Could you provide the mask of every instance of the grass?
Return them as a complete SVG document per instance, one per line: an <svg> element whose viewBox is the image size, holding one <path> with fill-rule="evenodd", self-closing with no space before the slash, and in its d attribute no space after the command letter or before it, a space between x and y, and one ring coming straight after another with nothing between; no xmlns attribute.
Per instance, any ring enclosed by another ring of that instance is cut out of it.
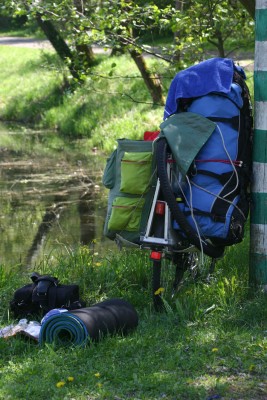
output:
<svg viewBox="0 0 267 400"><path fill-rule="evenodd" d="M127 336L106 337L97 344L90 344L84 348L76 347L63 348L47 345L40 347L34 343L19 337L6 340L0 339L1 364L0 387L0 399L73 399L77 400L96 399L186 399L220 399L264 400L266 395L267 346L266 335L267 327L266 320L267 298L262 292L249 293L247 282L248 268L248 237L244 242L228 250L225 256L218 264L213 278L209 284L188 279L175 299L165 298L168 305L166 313L154 313L151 299L151 266L147 252L124 250L120 252L108 251L104 254L96 251L93 242L90 249L83 247L69 255L68 259L58 256L53 267L43 263L39 268L40 273L51 273L59 278L62 283L75 282L79 284L81 295L89 305L107 298L121 297L131 302L139 314L139 327ZM12 322L12 317L8 313L8 303L15 289L29 282L28 274L17 266L9 270L0 268L1 326Z"/></svg>
<svg viewBox="0 0 267 400"><path fill-rule="evenodd" d="M46 50L0 46L0 76L2 84L0 90L0 120L25 124L36 129L53 130L65 138L75 139L83 138L88 148L97 147L106 152L110 152L116 145L116 139L124 137L131 138L142 138L144 130L158 130L163 116L163 106L153 106L148 92L133 61L126 55L118 57L109 57L105 55L99 55L97 65L91 70L84 85L75 87L67 83L69 73L52 50ZM152 71L156 71L161 76L165 94L166 96L170 82L176 71L172 70L166 63L151 58L147 60ZM252 72L248 72L248 83L253 93Z"/></svg>
<svg viewBox="0 0 267 400"><path fill-rule="evenodd" d="M84 86L74 88L67 85L66 80L68 73L52 50L45 50L0 46L1 81L6 83L0 87L0 120L20 122L36 128L55 130L65 137L74 138L86 138L91 147L95 146L109 152L115 145L116 139L121 137L136 138L141 138L145 130L156 130L161 122L163 114L163 107L153 106L148 92L144 86L136 67L128 56L115 57L99 56L99 64L92 69ZM150 59L151 68L160 72L165 70L166 66ZM166 88L170 79L169 72L165 82Z"/></svg>
<svg viewBox="0 0 267 400"><path fill-rule="evenodd" d="M51 71L48 66L49 55L45 57L42 52L31 49L17 48L15 50L11 47L2 46L0 50L1 52L1 63L7 67L2 69L0 77L6 83L1 88L0 96L1 100L0 109L3 114L1 119L27 123L37 123L40 117L40 106L43 113L45 109L55 102L60 102L59 95L59 90L62 80L62 73Z"/></svg>

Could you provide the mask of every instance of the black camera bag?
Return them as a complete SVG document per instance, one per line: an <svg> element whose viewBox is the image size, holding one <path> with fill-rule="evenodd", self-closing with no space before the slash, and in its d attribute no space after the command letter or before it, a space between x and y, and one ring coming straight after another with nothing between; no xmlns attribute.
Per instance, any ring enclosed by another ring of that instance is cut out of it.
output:
<svg viewBox="0 0 267 400"><path fill-rule="evenodd" d="M49 275L40 275L35 272L30 276L33 283L24 286L16 290L13 298L10 303L10 308L15 318L21 318L39 314L45 315L49 310L56 308L62 308L70 310L86 307L84 302L79 299L79 286L75 284L66 285L60 284L58 279Z"/></svg>

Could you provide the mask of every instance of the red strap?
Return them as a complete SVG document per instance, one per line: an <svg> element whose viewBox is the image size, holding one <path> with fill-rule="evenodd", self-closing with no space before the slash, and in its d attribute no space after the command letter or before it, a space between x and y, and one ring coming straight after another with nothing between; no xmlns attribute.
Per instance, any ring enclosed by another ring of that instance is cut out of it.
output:
<svg viewBox="0 0 267 400"><path fill-rule="evenodd" d="M196 158L195 162L218 162L228 164L233 164L233 165L241 167L243 163L243 161L239 160L235 160L229 161L231 160L215 159L205 159L197 160Z"/></svg>

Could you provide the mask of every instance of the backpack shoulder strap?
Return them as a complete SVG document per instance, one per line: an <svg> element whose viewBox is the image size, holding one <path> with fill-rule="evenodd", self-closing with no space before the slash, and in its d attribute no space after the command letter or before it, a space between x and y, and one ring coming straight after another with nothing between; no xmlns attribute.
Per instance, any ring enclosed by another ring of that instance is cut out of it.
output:
<svg viewBox="0 0 267 400"><path fill-rule="evenodd" d="M253 121L252 110L251 99L248 87L245 81L241 75L236 71L234 73L233 81L239 85L242 90L243 106L240 111L240 131L242 134L239 138L241 142L238 146L238 153L237 158L244 161L243 169L248 177L252 172L252 151L253 129Z"/></svg>

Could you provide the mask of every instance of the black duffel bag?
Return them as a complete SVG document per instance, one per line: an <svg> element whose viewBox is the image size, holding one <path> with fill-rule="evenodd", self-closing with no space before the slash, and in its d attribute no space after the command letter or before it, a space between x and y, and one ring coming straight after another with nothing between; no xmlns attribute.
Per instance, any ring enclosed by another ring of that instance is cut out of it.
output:
<svg viewBox="0 0 267 400"><path fill-rule="evenodd" d="M32 316L38 314L44 315L49 311L55 308L62 308L70 310L77 309L86 306L85 302L81 301L79 295L79 286L75 284L66 285L60 284L58 278L47 275L40 275L34 271L31 276L32 283L24 286L16 290L13 298L10 302L10 308L15 318L20 318Z"/></svg>

